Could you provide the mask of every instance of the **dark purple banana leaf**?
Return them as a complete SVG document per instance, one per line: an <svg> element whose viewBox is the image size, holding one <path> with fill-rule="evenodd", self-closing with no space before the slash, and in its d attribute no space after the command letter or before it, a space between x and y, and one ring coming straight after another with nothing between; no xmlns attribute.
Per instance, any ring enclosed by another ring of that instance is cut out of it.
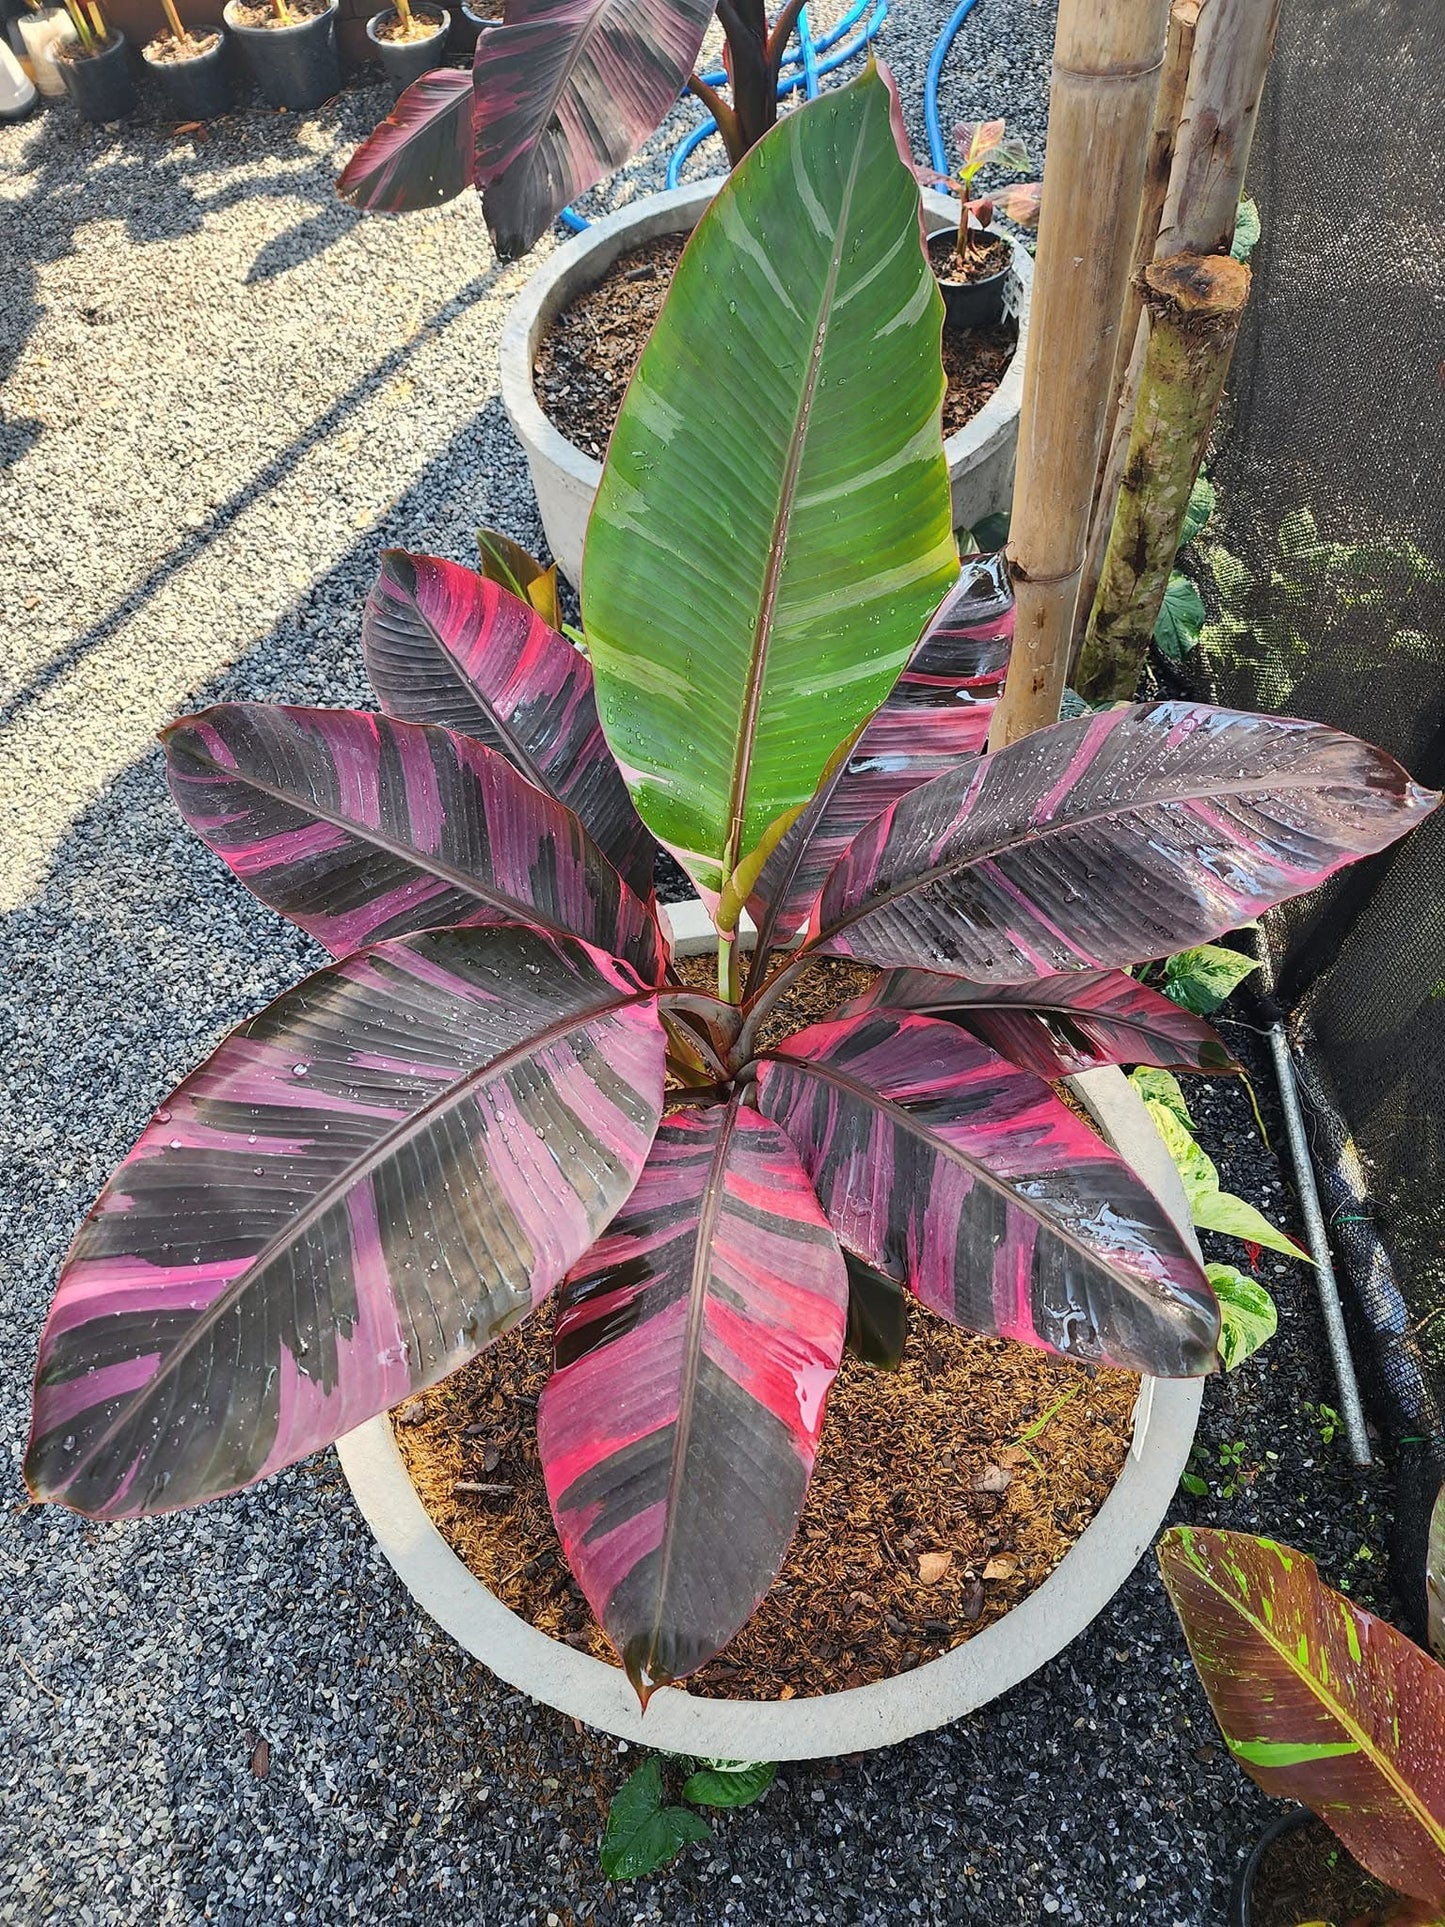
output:
<svg viewBox="0 0 1445 1927"><path fill-rule="evenodd" d="M71 1249L42 1338L26 1476L33 1494L106 1518L170 1510L232 1491L306 1455L457 1368L536 1305L603 1230L641 1172L662 1107L665 1044L654 997L627 967L580 943L513 928L432 931L362 950L299 984L238 1030L166 1100L97 1202Z"/></svg>
<svg viewBox="0 0 1445 1927"><path fill-rule="evenodd" d="M1213 1370L1220 1316L1203 1271L1167 1212L1132 1170L1042 1083L954 1027L927 1018L881 1011L805 1029L762 1059L756 1101L791 1137L843 1248L910 1290L926 1305L966 1329L1008 1337L1090 1363L1105 1362L1171 1378Z"/></svg>
<svg viewBox="0 0 1445 1927"><path fill-rule="evenodd" d="M507 0L505 24L488 28L479 39L473 72L478 122L476 176L494 245L503 260L525 253L567 204L620 166L661 124L687 83L714 9L714 0Z"/></svg>
<svg viewBox="0 0 1445 1927"><path fill-rule="evenodd" d="M521 599L474 571L432 556L387 550L363 615L362 643L368 674L385 713L410 722L440 725L475 738L508 758L522 774L571 809L635 894L650 902L656 842L637 816L597 717L591 667L585 658Z"/></svg>
<svg viewBox="0 0 1445 1927"><path fill-rule="evenodd" d="M966 558L959 581L940 606L890 695L870 720L847 760L821 784L806 809L772 853L748 902L758 930L760 957L801 928L829 872L865 824L909 791L981 753L1006 670L1013 629L1013 596L1003 555Z"/></svg>
<svg viewBox="0 0 1445 1927"><path fill-rule="evenodd" d="M885 971L866 993L844 1006L839 1015L849 1016L873 1009L904 1010L946 1019L971 1032L1019 1067L1050 1081L1105 1064L1149 1065L1172 1069L1230 1071L1239 1067L1212 1026L1120 971L1078 971L1034 979L1028 983L979 985L942 973L911 970Z"/></svg>
<svg viewBox="0 0 1445 1927"><path fill-rule="evenodd" d="M629 890L569 810L521 776L503 756L465 735L363 712L232 703L183 719L164 733L172 794L186 820L255 894L341 956L367 943L423 928L517 920L579 937L634 964L653 982L661 975L663 944L654 912Z"/></svg>
<svg viewBox="0 0 1445 1927"><path fill-rule="evenodd" d="M476 168L475 137L476 99L470 75L444 67L425 74L406 88L388 116L356 150L337 181L342 198L363 209L380 212L407 212L432 207L455 197L474 183Z"/></svg>
<svg viewBox="0 0 1445 1927"><path fill-rule="evenodd" d="M644 1703L654 1687L696 1671L746 1622L774 1579L796 1527L844 1337L848 1292L843 1258L791 1145L776 1127L735 1097L727 1104L668 1116L628 1203L564 1285L556 1330L556 1369L538 1408L539 1447L551 1503L568 1561Z"/></svg>
<svg viewBox="0 0 1445 1927"><path fill-rule="evenodd" d="M884 965L948 971L979 982L1011 982L1066 970L1131 964L1204 942L1321 883L1342 865L1387 846L1428 813L1437 801L1383 751L1318 724L1172 702L1115 708L1045 729L910 793L865 827L831 873L810 919L807 942L821 951Z"/></svg>

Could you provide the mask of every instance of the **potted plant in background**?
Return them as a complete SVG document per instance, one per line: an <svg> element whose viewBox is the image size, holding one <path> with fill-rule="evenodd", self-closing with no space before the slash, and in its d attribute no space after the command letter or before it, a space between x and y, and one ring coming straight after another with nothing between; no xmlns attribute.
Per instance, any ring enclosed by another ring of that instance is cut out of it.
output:
<svg viewBox="0 0 1445 1927"><path fill-rule="evenodd" d="M301 112L318 106L340 89L340 73L336 40L337 0L225 0L224 21L236 40L247 68L265 100L274 107Z"/></svg>
<svg viewBox="0 0 1445 1927"><path fill-rule="evenodd" d="M890 93L876 72L787 119L746 159L700 223L633 383L597 502L582 593L587 656L496 583L429 557L390 556L367 617L366 659L384 714L223 704L166 732L173 794L189 821L261 898L325 943L337 959L240 1028L165 1101L81 1228L43 1335L26 1472L33 1494L111 1519L199 1504L290 1464L456 1371L560 1288L556 1372L538 1410L538 1444L563 1548L642 1701L697 1668L748 1619L785 1555L807 1484L855 1290L908 1293L945 1320L1089 1362L1196 1379L1215 1365L1219 1313L1189 1236L1119 1156L1009 1053L996 1009L982 1043L967 987L1048 980L1035 1013L1015 991L1009 1018L1030 1063L1220 1062L1209 1027L1124 975L1127 964L1203 941L1394 839L1433 805L1386 754L1320 726L1174 703L1116 708L979 759L1000 635L960 624L986 563L958 577L939 424L941 303L919 240L917 186L893 139ZM949 1022L887 1001L813 1020L788 998L845 962L957 978L964 1002ZM658 844L677 855L711 910L713 985L685 982L651 893ZM765 353L729 356L730 305L747 302ZM744 905L775 938L744 972L739 935ZM1077 987L1078 1023L1059 1021L1060 974ZM813 1715L797 1750L838 1751Z"/></svg>
<svg viewBox="0 0 1445 1927"><path fill-rule="evenodd" d="M789 0L770 27L762 0L729 0L717 10L727 43L730 100L694 71L713 0L651 0L642 8L614 0L586 0L560 8L543 0L523 0L478 41L472 76L448 72L426 75L403 94L390 117L358 148L337 183L344 198L370 211L392 213L430 208L475 185L499 256L525 254L563 208L618 167L655 131L686 86L703 100L715 119L733 165L776 121L778 75L800 8ZM632 315L639 291L628 278L645 275L660 296L684 239L718 188L711 180L638 199L575 238L541 267L513 306L501 348L501 396L527 457L550 549L571 582L580 581L583 535L628 367L617 362L618 328L625 328L634 359L655 310L655 300ZM1022 248L1016 253L1018 352L993 370L996 390L974 380L947 445L956 527L972 526L1007 506L1020 397L1031 263ZM581 421L556 422L537 393L534 369L551 336L560 342L568 311L594 289L610 305L609 351L598 393L586 358L597 332L585 317L577 328L585 365L571 387ZM938 194L925 203L929 224L952 230L953 206Z"/></svg>
<svg viewBox="0 0 1445 1927"><path fill-rule="evenodd" d="M137 104L128 43L107 25L99 0L65 0L72 33L54 42L55 59L70 97L83 118L100 124L124 118Z"/></svg>
<svg viewBox="0 0 1445 1927"><path fill-rule="evenodd" d="M1010 294L1014 249L1007 236L991 228L996 212L1022 228L1037 225L1041 187L1039 182L1012 184L992 194L972 195L976 175L986 166L1021 173L1030 163L1021 140L1007 135L1004 119L956 126L953 134L961 159L957 179L923 170L923 178L960 196L961 204L956 235L936 237L929 246L944 298L946 325L955 328L986 328L998 325L1017 302L1016 292Z"/></svg>
<svg viewBox="0 0 1445 1927"><path fill-rule="evenodd" d="M206 121L226 113L232 104L232 89L223 30L211 26L190 31L181 20L174 0L161 0L168 26L143 48L143 57L154 72L173 114L184 120Z"/></svg>
<svg viewBox="0 0 1445 1927"><path fill-rule="evenodd" d="M1323 1583L1310 1557L1267 1539L1182 1526L1165 1533L1157 1556L1208 1699L1231 1753L1266 1793L1306 1805L1271 1824L1243 1871L1232 1917L1242 1927L1349 1921L1359 1927L1431 1927L1445 1909L1445 1670L1403 1634Z"/></svg>
<svg viewBox="0 0 1445 1927"><path fill-rule="evenodd" d="M445 8L423 4L413 7L409 0L397 0L396 5L368 18L365 29L395 95L399 96L411 83L442 64L446 40L451 24L451 15Z"/></svg>

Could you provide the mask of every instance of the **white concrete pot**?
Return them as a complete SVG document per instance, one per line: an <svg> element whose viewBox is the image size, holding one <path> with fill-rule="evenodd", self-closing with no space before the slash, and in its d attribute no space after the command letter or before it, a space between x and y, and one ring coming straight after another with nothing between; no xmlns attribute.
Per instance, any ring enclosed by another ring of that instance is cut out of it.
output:
<svg viewBox="0 0 1445 1927"><path fill-rule="evenodd" d="M601 476L601 465L569 442L544 414L533 391L533 367L538 348L553 319L574 298L598 282L618 257L662 234L690 233L722 181L713 179L642 198L597 222L558 249L536 270L513 302L500 347L500 392L509 417L526 454L549 547L563 574L576 586L580 581L586 523ZM955 528L970 527L988 515L1010 507L1033 263L1026 250L1014 242L1014 278L1008 305L1019 321L1019 345L1000 386L977 416L946 441ZM957 203L945 193L925 189L923 199L930 233L941 233L957 226Z"/></svg>
<svg viewBox="0 0 1445 1927"><path fill-rule="evenodd" d="M622 1738L675 1753L714 1758L768 1760L831 1757L895 1743L973 1712L1037 1670L1073 1640L1107 1604L1153 1541L1187 1462L1202 1398L1203 1380L1143 1380L1135 1409L1133 1441L1123 1470L1100 1510L1047 1580L1017 1607L945 1655L885 1681L833 1694L784 1702L704 1699L670 1687L653 1693L645 1719L622 1670L551 1639L502 1604L453 1552L432 1522L413 1487L384 1414L338 1441L338 1451L355 1499L383 1553L419 1605L477 1659L532 1698ZM1119 1071L1105 1067L1070 1080L1107 1140L1149 1185L1197 1251L1188 1207L1175 1167L1138 1097ZM666 906L679 954L697 954L714 948L716 938L702 905Z"/></svg>

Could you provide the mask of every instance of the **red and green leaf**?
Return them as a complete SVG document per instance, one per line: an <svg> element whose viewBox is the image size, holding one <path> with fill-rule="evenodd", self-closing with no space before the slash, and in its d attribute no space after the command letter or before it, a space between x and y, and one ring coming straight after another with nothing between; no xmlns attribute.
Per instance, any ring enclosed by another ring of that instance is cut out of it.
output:
<svg viewBox="0 0 1445 1927"><path fill-rule="evenodd" d="M659 126L676 101L695 65L715 0L508 0L504 24L491 27L479 38L473 72L478 130L476 175L493 244L504 260L527 252L564 206L618 168Z"/></svg>
<svg viewBox="0 0 1445 1927"><path fill-rule="evenodd" d="M590 663L531 607L492 579L434 556L386 551L363 616L362 640L367 672L385 713L409 722L440 725L474 738L506 756L522 774L571 809L635 894L651 900L656 842L637 816L597 717Z"/></svg>
<svg viewBox="0 0 1445 1927"><path fill-rule="evenodd" d="M367 943L423 928L518 921L581 938L630 961L655 981L662 968L662 938L653 911L629 890L570 811L522 777L502 755L448 729L405 723L364 712L232 703L182 720L165 732L171 791L186 820L255 894L341 956Z"/></svg>
<svg viewBox="0 0 1445 1927"><path fill-rule="evenodd" d="M199 1504L297 1460L454 1370L535 1307L603 1230L641 1172L662 1108L665 1045L654 998L628 967L578 942L512 928L430 931L360 951L302 982L236 1031L168 1098L98 1200L69 1253L41 1342L26 1477L34 1494L97 1517L131 1516Z"/></svg>
<svg viewBox="0 0 1445 1927"><path fill-rule="evenodd" d="M455 197L474 182L476 163L475 138L476 100L470 75L443 67L422 76L406 88L387 117L356 150L337 181L340 197L365 210L380 212L404 212L430 208Z"/></svg>
<svg viewBox="0 0 1445 1927"><path fill-rule="evenodd" d="M790 1136L842 1246L956 1324L1078 1358L1174 1377L1203 1374L1214 1368L1220 1318L1204 1274L1183 1236L1142 1180L1043 1084L949 1024L883 1010L804 1029L761 1061L757 1105Z"/></svg>
<svg viewBox="0 0 1445 1927"><path fill-rule="evenodd" d="M1013 631L1013 595L1002 555L965 559L959 580L935 613L889 696L867 724L848 756L821 782L808 805L771 854L750 897L749 908L759 931L757 950L761 957L802 926L830 871L865 824L911 790L977 756L984 748L993 709L1005 675Z"/></svg>
<svg viewBox="0 0 1445 1927"><path fill-rule="evenodd" d="M807 943L825 952L892 966L946 970L979 982L1015 982L1066 970L1127 965L1205 941L1322 882L1344 864L1388 846L1438 802L1383 751L1320 724L1170 702L1111 709L1040 731L908 794L863 830L831 873L810 921Z"/></svg>
<svg viewBox="0 0 1445 1927"><path fill-rule="evenodd" d="M1078 971L1043 977L1021 984L975 984L943 973L914 970L890 970L842 1011L843 1016L874 1009L911 1011L944 1019L972 1032L1009 1061L1049 1082L1103 1064L1148 1065L1171 1069L1229 1071L1238 1068L1222 1039L1207 1023L1120 971Z"/></svg>
<svg viewBox="0 0 1445 1927"><path fill-rule="evenodd" d="M539 1446L551 1504L568 1561L644 1702L654 1687L696 1671L745 1623L767 1590L791 1540L811 1472L826 1400L843 1348L848 1292L842 1256L792 1148L783 1133L736 1097L725 1106L676 1112L663 1122L633 1196L563 1286L555 1340L557 1368L538 1407Z"/></svg>
<svg viewBox="0 0 1445 1927"><path fill-rule="evenodd" d="M1375 1878L1436 1908L1445 1904L1445 1670L1401 1633L1321 1582L1312 1559L1269 1540L1233 1533L1174 1526L1158 1547L1161 1570L1209 1701L1233 1755L1267 1794L1308 1804Z"/></svg>

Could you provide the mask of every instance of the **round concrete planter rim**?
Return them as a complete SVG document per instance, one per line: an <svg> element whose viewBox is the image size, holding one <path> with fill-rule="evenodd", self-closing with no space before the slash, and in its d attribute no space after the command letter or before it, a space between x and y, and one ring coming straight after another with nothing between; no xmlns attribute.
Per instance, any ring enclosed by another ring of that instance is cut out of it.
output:
<svg viewBox="0 0 1445 1927"><path fill-rule="evenodd" d="M534 354L542 331L563 305L575 272L597 253L611 260L626 250L626 235L649 219L673 211L699 217L727 177L720 176L640 198L594 223L560 247L535 269L513 302L500 343L500 391L505 408L522 443L594 494L601 480L602 464L569 441L547 416L536 399L533 378ZM1022 396L1024 339L1021 330L1020 342L997 389L976 415L944 441L951 474L988 452L1016 421ZM922 190L922 204L931 233L957 224L956 203L939 190ZM1032 287L1032 258L1020 243L1005 235L1014 251L1014 275L1025 292Z"/></svg>
<svg viewBox="0 0 1445 1927"><path fill-rule="evenodd" d="M875 1684L788 1702L703 1699L674 1688L656 1691L644 1718L622 1670L549 1638L501 1603L448 1546L424 1509L405 1468L385 1414L338 1441L338 1452L354 1496L383 1553L420 1606L490 1670L531 1697L625 1740L701 1757L775 1760L830 1757L896 1743L972 1712L1033 1673L1071 1642L1107 1604L1150 1545L1173 1497L1193 1439L1204 1381L1143 1380L1135 1411L1134 1437L1123 1470L1095 1517L1044 1583L1005 1616L939 1658ZM1128 1158L1193 1242L1188 1208L1177 1174L1142 1104L1119 1071L1105 1067L1069 1081L1111 1142ZM696 954L711 947L712 927L701 903L664 906L679 954Z"/></svg>

